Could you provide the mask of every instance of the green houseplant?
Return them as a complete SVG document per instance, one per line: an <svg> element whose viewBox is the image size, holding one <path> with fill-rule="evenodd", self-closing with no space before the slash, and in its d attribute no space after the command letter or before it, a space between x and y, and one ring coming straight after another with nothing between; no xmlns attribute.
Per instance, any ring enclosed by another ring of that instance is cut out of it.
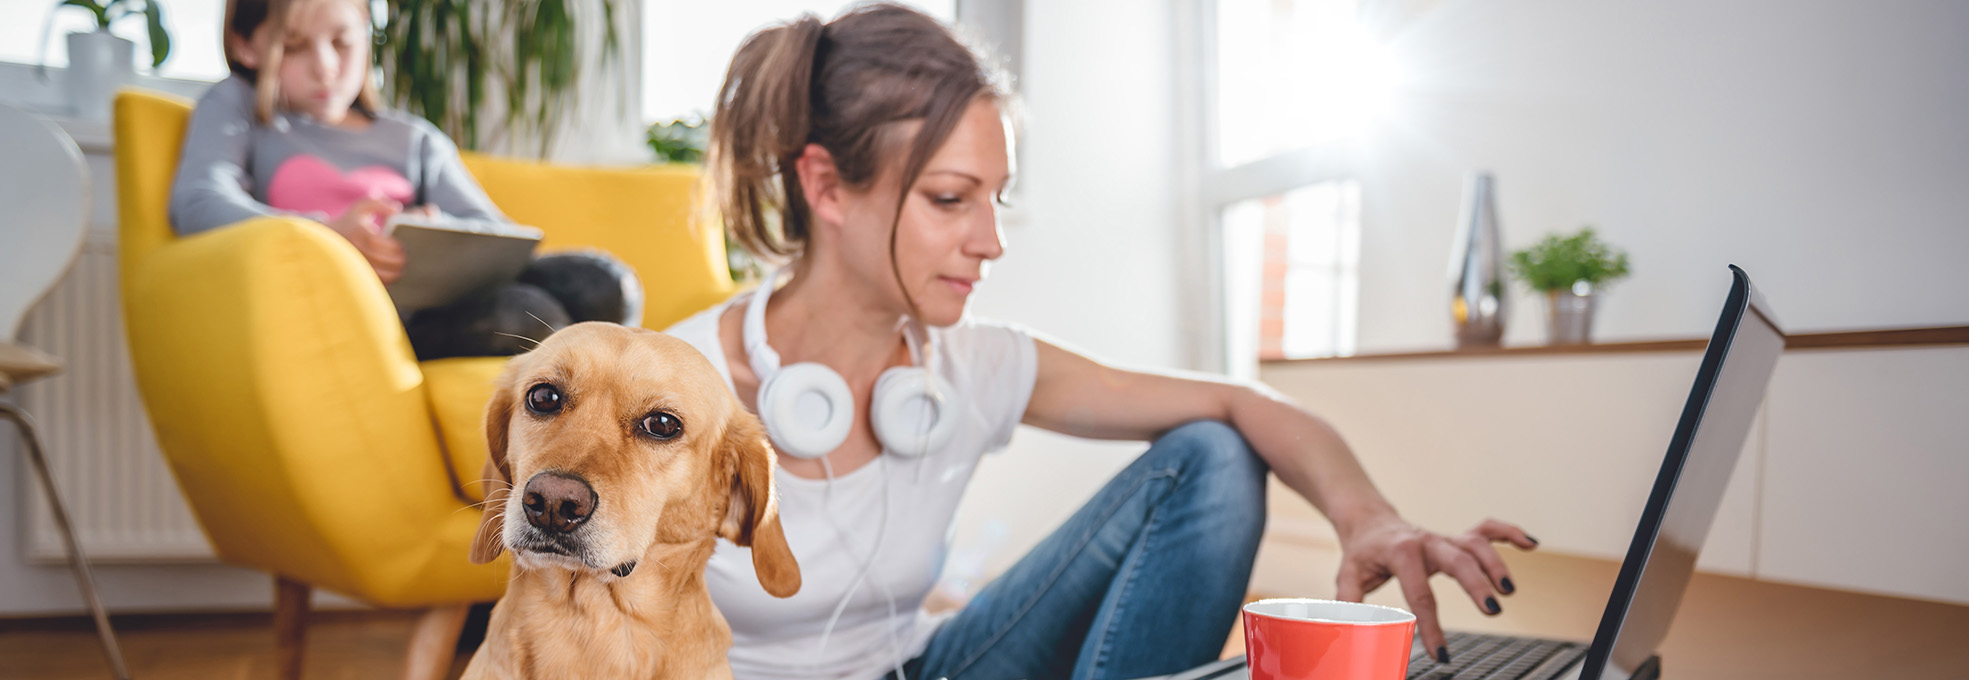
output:
<svg viewBox="0 0 1969 680"><path fill-rule="evenodd" d="M397 106L432 121L463 148L478 150L514 134L537 142L537 154L544 157L551 148L564 114L581 93L581 71L585 40L600 37L602 68L612 71L620 62L621 50L616 21L619 0L387 0L387 17L378 17L380 45L373 55L384 76L383 94ZM486 120L487 103L496 99L504 113L497 121Z"/></svg>
<svg viewBox="0 0 1969 680"><path fill-rule="evenodd" d="M1547 298L1548 324L1551 344L1585 344L1590 342L1592 317L1598 291L1629 274L1629 256L1601 240L1591 225L1570 236L1549 235L1530 247L1511 253L1509 267L1512 273Z"/></svg>
<svg viewBox="0 0 1969 680"><path fill-rule="evenodd" d="M648 127L645 139L658 163L702 163L708 143L708 127L701 117L693 115L666 122L653 123Z"/></svg>

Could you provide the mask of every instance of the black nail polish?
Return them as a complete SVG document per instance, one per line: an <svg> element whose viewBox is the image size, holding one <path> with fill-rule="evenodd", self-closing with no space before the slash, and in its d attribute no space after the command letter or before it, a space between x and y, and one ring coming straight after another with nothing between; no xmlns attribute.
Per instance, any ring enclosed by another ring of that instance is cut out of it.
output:
<svg viewBox="0 0 1969 680"><path fill-rule="evenodd" d="M1512 595L1515 591L1515 587L1512 581L1508 576L1501 579L1500 584L1502 588L1502 592L1507 595Z"/></svg>
<svg viewBox="0 0 1969 680"><path fill-rule="evenodd" d="M1450 658L1447 651L1446 646L1439 646L1436 652L1436 656L1439 663L1446 664L1450 664Z"/></svg>
<svg viewBox="0 0 1969 680"><path fill-rule="evenodd" d="M1535 538L1526 533L1526 538L1536 547L1540 542Z"/></svg>
<svg viewBox="0 0 1969 680"><path fill-rule="evenodd" d="M1501 613L1501 608L1495 598L1487 596L1485 600L1485 604L1487 613L1493 615Z"/></svg>

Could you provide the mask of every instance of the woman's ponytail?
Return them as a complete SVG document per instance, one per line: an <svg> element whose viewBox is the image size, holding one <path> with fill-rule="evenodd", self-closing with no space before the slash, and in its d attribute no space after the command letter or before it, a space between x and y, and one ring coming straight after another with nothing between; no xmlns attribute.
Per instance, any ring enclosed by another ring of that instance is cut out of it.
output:
<svg viewBox="0 0 1969 680"><path fill-rule="evenodd" d="M806 245L810 226L809 211L792 164L801 154L811 135L813 126L812 82L825 26L809 13L795 21L755 33L738 49L719 93L711 124L707 163L723 220L742 244L756 254L781 258L797 255Z"/></svg>

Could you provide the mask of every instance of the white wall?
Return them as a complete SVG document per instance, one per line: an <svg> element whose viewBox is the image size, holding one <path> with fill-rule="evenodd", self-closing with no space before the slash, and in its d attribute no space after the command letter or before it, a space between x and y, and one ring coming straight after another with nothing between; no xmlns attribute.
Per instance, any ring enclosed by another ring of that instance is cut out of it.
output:
<svg viewBox="0 0 1969 680"><path fill-rule="evenodd" d="M1741 264L1763 288L1789 331L1969 323L1969 124L1969 4L1942 0L1701 2L1693 1L1556 3L1521 0L1444 0L1403 27L1391 43L1408 76L1388 126L1369 143L1365 159L1360 338L1361 352L1449 344L1446 263L1466 172L1481 167L1497 172L1500 216L1507 247L1523 247L1546 233L1596 223L1606 238L1631 252L1635 274L1606 298L1597 330L1602 339L1706 335L1726 284L1725 263ZM1542 302L1519 297L1505 342L1543 342Z"/></svg>
<svg viewBox="0 0 1969 680"><path fill-rule="evenodd" d="M1174 1L1027 2L1021 91L1027 115L1018 170L1017 214L1006 225L1007 255L995 265L976 297L972 313L1017 322L1102 358L1130 365L1176 367L1185 363L1184 318L1179 307L1184 283L1177 279L1179 233L1174 68ZM986 545L987 526L1002 526L1007 533L984 562L987 574L1001 570L1049 532L1145 446L1141 444L1086 442L1023 427L1008 451L985 461L959 514L954 569L961 567L967 547Z"/></svg>

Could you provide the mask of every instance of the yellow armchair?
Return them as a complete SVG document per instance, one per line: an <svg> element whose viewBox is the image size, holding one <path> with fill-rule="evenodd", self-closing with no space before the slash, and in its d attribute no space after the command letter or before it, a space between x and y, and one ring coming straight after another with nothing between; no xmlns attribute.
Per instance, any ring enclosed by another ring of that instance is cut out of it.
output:
<svg viewBox="0 0 1969 680"><path fill-rule="evenodd" d="M467 510L485 454L481 413L503 359L456 359L418 364L382 284L353 247L321 225L302 219L263 218L179 239L167 223L168 198L191 107L183 99L125 90L115 105L120 254L125 323L138 387L174 476L221 560L274 574L279 580L276 619L284 674L296 677L309 588L321 587L385 607L436 607L413 641L411 676L428 672L417 658L419 643L434 651L451 642L466 603L496 599L504 589L508 561L473 566L465 557L480 514ZM545 231L544 249L587 247L606 250L633 266L647 289L645 325L659 329L732 293L719 233L692 225L691 201L698 174L689 168L588 169L471 156L465 163L507 215Z"/></svg>

